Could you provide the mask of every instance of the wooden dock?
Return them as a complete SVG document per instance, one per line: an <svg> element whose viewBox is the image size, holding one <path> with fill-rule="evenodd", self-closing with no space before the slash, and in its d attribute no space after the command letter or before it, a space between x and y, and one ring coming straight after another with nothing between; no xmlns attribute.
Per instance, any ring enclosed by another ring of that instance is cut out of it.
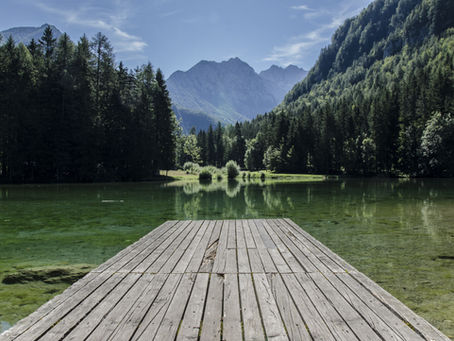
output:
<svg viewBox="0 0 454 341"><path fill-rule="evenodd" d="M100 266L0 336L0 340L210 340L349 340L450 340L425 320L414 313L394 297L316 240L289 219L270 219L266 220L190 221L168 221Z"/></svg>

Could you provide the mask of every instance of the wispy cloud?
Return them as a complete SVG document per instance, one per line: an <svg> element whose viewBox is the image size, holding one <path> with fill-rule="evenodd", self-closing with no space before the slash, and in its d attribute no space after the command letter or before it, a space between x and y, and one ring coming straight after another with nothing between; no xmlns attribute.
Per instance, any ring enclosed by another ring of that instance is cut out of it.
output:
<svg viewBox="0 0 454 341"><path fill-rule="evenodd" d="M304 15L305 19L313 18L322 16L329 18L329 21L322 24L317 24L313 30L297 36L292 37L285 43L281 45L273 47L272 51L264 60L278 63L285 66L291 64L301 64L309 49L320 47L329 43L331 35L335 28L339 27L346 19L355 15L371 1L369 0L348 0L341 3L340 7L334 8L329 10L325 9L318 10L309 8L305 5L295 6L291 9L295 9L307 11Z"/></svg>
<svg viewBox="0 0 454 341"><path fill-rule="evenodd" d="M312 11L314 10L310 8L306 5L300 5L296 6L292 6L291 9L303 11Z"/></svg>
<svg viewBox="0 0 454 341"><path fill-rule="evenodd" d="M165 12L160 14L160 17L166 18L164 17L170 17L175 15L181 12L181 10L172 10L174 11Z"/></svg>
<svg viewBox="0 0 454 341"><path fill-rule="evenodd" d="M139 37L128 33L120 27L130 18L129 8L125 2L115 0L115 8L109 9L87 6L80 6L76 9L62 9L54 6L50 6L42 2L34 2L34 4L42 10L62 17L67 23L89 28L94 28L102 31L109 36L117 52L141 52L148 44Z"/></svg>

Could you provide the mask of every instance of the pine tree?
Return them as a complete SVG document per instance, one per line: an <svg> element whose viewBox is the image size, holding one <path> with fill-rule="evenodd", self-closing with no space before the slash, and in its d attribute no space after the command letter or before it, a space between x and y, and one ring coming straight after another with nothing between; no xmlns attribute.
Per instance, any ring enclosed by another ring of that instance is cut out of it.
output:
<svg viewBox="0 0 454 341"><path fill-rule="evenodd" d="M171 108L171 103L169 95L163 75L159 68L156 73L156 89L154 101L155 119L155 128L156 144L159 149L156 162L153 166L153 170L155 174L161 169L169 170L175 165L176 141L176 137L174 133L177 125L175 116Z"/></svg>

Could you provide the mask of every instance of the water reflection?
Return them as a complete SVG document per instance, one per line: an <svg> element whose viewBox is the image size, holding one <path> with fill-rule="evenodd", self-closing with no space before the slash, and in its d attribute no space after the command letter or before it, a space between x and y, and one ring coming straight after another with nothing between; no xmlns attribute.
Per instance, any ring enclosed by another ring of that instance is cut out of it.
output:
<svg viewBox="0 0 454 341"><path fill-rule="evenodd" d="M14 267L80 263L98 264L107 259L166 220L181 219L230 219L280 217L289 217L330 248L372 278L448 334L454 335L454 304L454 214L454 180L420 179L347 179L336 181L298 183L251 180L235 181L149 183L115 184L16 186L0 186L0 276ZM12 323L44 302L36 300L32 309L26 300L9 308L7 304L13 304L14 293L7 286L0 284L0 319Z"/></svg>

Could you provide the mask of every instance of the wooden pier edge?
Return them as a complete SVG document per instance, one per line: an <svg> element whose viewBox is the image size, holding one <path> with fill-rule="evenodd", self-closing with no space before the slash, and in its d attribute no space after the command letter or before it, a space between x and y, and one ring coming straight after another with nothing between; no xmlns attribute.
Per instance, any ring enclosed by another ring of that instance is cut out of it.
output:
<svg viewBox="0 0 454 341"><path fill-rule="evenodd" d="M0 340L267 340L449 340L449 338L381 287L314 238L291 220L277 219L167 221L136 242L121 251L2 334Z"/></svg>

